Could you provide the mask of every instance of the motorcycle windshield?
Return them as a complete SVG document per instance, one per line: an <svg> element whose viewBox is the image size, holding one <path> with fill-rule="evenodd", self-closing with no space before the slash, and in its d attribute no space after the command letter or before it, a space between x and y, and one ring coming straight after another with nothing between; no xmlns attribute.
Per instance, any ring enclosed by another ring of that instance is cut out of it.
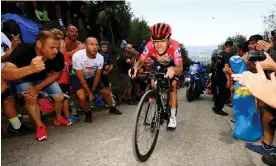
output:
<svg viewBox="0 0 276 166"><path fill-rule="evenodd" d="M199 66L190 66L189 73L192 74L197 74L198 72Z"/></svg>

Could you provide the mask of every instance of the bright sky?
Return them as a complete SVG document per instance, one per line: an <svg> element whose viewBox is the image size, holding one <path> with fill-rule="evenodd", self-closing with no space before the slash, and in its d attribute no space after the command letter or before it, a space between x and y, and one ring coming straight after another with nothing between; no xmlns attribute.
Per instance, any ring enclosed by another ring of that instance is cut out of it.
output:
<svg viewBox="0 0 276 166"><path fill-rule="evenodd" d="M264 30L263 20L261 16L267 15L275 8L272 4L276 4L276 1L223 1L190 1L164 0L160 1L152 0L147 1L129 0L131 3L132 11L136 17L141 17L143 16L150 26L158 22L165 22L170 24L172 28L173 38L183 43L187 46L198 46L217 45L224 41L229 36L237 34L242 34L248 37L253 34L262 33Z"/></svg>

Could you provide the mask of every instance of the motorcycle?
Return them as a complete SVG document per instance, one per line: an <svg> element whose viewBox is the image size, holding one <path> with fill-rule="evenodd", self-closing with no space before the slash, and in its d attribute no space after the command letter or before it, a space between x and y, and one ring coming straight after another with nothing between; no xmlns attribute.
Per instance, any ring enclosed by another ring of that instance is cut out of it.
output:
<svg viewBox="0 0 276 166"><path fill-rule="evenodd" d="M208 78L208 75L206 70L197 65L191 65L188 73L185 79L185 85L187 86L186 93L186 99L190 102L197 98L202 94L206 87L206 82Z"/></svg>

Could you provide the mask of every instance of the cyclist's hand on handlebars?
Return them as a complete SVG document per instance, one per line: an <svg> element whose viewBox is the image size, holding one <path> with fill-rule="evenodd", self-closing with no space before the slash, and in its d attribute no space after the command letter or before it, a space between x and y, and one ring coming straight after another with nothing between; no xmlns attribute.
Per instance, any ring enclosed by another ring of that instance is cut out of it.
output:
<svg viewBox="0 0 276 166"><path fill-rule="evenodd" d="M175 71L172 67L168 67L170 68L167 68L167 72L165 76L163 77L171 79L172 78L175 76Z"/></svg>

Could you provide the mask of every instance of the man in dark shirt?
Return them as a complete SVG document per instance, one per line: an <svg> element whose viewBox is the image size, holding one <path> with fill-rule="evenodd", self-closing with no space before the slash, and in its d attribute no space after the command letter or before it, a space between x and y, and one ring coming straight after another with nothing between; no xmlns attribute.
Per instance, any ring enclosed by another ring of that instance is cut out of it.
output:
<svg viewBox="0 0 276 166"><path fill-rule="evenodd" d="M132 84L129 76L128 75L128 71L131 67L132 64L133 66L133 62L131 60L131 55L132 45L128 44L125 47L125 53L123 53L118 57L117 61L117 65L119 72L119 76L121 81L124 82L123 86L124 92L123 99L129 102L132 104L130 101L132 94Z"/></svg>
<svg viewBox="0 0 276 166"><path fill-rule="evenodd" d="M215 101L214 106L212 109L215 113L223 116L227 116L228 114L223 111L222 109L224 106L224 105L229 98L231 93L230 92L231 79L230 75L224 73L223 68L230 68L229 63L229 61L231 57L231 52L233 44L233 42L231 41L226 41L224 47L224 51L218 55L217 59L216 57L215 73L214 80L216 83L215 83L218 90L216 93L218 94L216 95L215 96Z"/></svg>
<svg viewBox="0 0 276 166"><path fill-rule="evenodd" d="M9 59L2 71L2 74L7 76L12 75L20 75L20 79L14 82L16 87L17 91L24 95L26 108L29 114L33 120L37 127L36 130L36 137L39 141L46 140L48 136L46 129L46 127L41 120L40 115L40 108L39 110L37 95L43 90L51 96L53 97L55 103L54 107L56 114L55 125L70 125L71 123L61 116L62 106L64 98L63 94L59 86L56 81L60 76L61 72L64 68L64 59L62 53L57 50L59 50L60 40L54 36L51 32L47 31L41 31L37 36L35 45L26 43L19 45L11 54ZM45 64L45 69L39 72L33 72L29 66L32 62L32 58L42 58Z"/></svg>

